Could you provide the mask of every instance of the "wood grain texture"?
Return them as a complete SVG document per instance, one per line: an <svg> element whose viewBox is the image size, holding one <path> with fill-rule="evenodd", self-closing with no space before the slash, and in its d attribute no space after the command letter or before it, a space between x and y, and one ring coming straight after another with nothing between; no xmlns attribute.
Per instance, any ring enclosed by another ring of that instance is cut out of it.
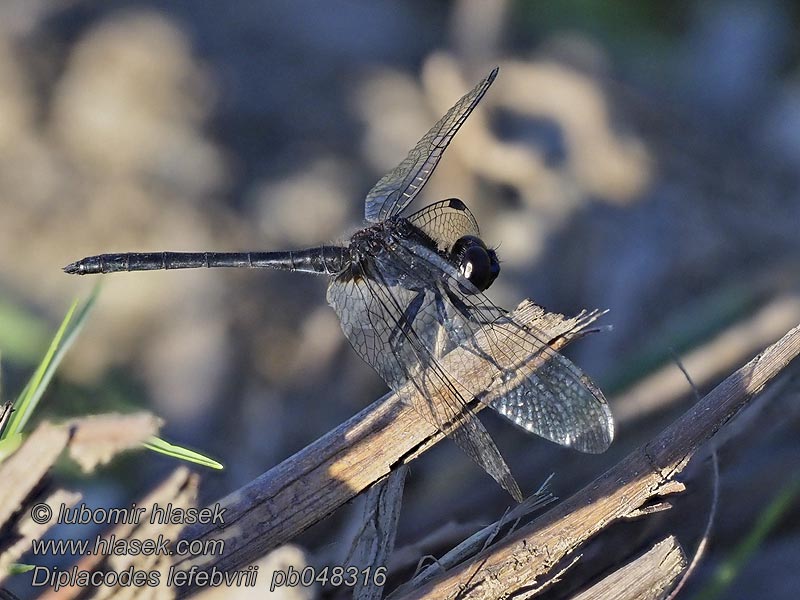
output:
<svg viewBox="0 0 800 600"><path fill-rule="evenodd" d="M684 552L674 536L670 536L656 544L646 552L571 599L574 600L657 600L663 597L665 592L670 589L687 566L687 562Z"/></svg>
<svg viewBox="0 0 800 600"><path fill-rule="evenodd" d="M674 479L703 445L709 440L800 353L800 326L796 326L778 341L731 375L659 435L633 452L590 484L548 512L466 563L452 569L402 598L504 598L531 587L559 561L609 524L634 512L651 499L679 489Z"/></svg>
<svg viewBox="0 0 800 600"><path fill-rule="evenodd" d="M225 526L200 525L187 528L181 535L186 539L225 539L225 553L221 555L177 559L176 566L184 570L196 565L201 569L234 569L247 565L270 550L289 541L308 527L326 517L342 505L401 465L406 464L441 440L443 435L394 394L389 394L371 405L335 429L253 481L219 501L225 512ZM600 316L601 312L582 313L573 319L547 312L527 300L512 313L516 321L535 328L549 339L551 347L558 349L586 332L586 328ZM491 386L493 375L478 356L459 348L452 352L452 360L472 360L469 379L459 382L477 395ZM528 361L530 370L537 368L541 359L519 356L520 362ZM184 596L191 592L189 588L180 591ZM492 397L489 393L484 400L490 402Z"/></svg>

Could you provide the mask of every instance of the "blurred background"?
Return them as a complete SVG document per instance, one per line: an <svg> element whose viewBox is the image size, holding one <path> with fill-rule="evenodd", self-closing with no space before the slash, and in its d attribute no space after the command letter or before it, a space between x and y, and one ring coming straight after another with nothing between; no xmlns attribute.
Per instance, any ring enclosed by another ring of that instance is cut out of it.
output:
<svg viewBox="0 0 800 600"><path fill-rule="evenodd" d="M588 337L566 352L606 390L618 422L617 440L606 455L585 456L518 432L494 415L481 413L525 492L532 492L553 472L552 491L562 499L655 434L695 401L674 359L679 357L702 394L800 321L800 176L800 5L777 1L654 2L393 1L385 0L194 2L8 0L0 5L0 347L5 398L14 397L34 368L73 297L87 297L96 279L65 276L60 267L86 255L117 251L290 249L339 239L362 223L364 195L463 93L499 64L499 78L454 141L415 208L444 197L460 196L475 213L487 244L498 245L503 271L488 295L508 309L528 297L554 311L572 315L583 308L608 308L611 331ZM107 275L97 308L46 397L41 418L146 408L165 418L164 437L210 454L226 465L225 472L203 472L202 503L227 494L319 437L386 392L383 383L350 349L326 300L324 278L263 271L193 271ZM687 593L700 594L718 566L736 552L800 466L798 384L787 376L722 449L720 501L709 552ZM469 527L496 519L511 502L507 495L447 441L415 463L407 484L397 547L435 554L459 537L423 539L448 524ZM729 598L790 598L800 586L800 503L795 496L720 597ZM135 452L93 478L70 481L95 505L130 504L175 467L174 460ZM712 474L707 462L699 461L688 476L688 491L660 521L692 553L707 521ZM297 540L314 560L341 561L360 512L357 501ZM640 524L612 559L620 561L642 549L653 526ZM567 581L553 595L569 593Z"/></svg>

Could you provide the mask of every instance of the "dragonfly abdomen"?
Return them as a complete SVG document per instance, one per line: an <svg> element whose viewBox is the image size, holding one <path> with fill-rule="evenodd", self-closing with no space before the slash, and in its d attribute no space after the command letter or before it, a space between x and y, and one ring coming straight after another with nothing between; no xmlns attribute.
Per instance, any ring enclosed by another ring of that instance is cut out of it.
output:
<svg viewBox="0 0 800 600"><path fill-rule="evenodd" d="M227 268L266 268L322 274L334 274L342 270L345 264L345 248L334 246L321 246L302 250L278 252L159 252L105 254L88 257L70 264L63 268L65 272L78 275L109 273L124 271L169 270L176 269L229 267Z"/></svg>

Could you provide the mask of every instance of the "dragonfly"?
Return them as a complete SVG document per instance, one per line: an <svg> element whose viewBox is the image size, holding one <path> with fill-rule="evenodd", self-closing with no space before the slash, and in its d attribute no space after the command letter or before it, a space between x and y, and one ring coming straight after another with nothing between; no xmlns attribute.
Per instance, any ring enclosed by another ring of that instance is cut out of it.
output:
<svg viewBox="0 0 800 600"><path fill-rule="evenodd" d="M489 433L475 414L476 397L464 384L468 361L444 360L456 348L481 361L483 369L493 372L495 389L489 406L519 427L557 443L591 454L606 451L614 435L613 417L601 390L575 364L548 346L548 337L537 328L516 322L510 313L498 307L484 293L501 273L497 251L481 240L478 223L464 202L455 198L438 201L404 217L403 213L424 187L454 136L494 82L498 67L461 98L419 141L402 162L375 184L365 197L365 226L341 243L324 244L300 250L261 252L132 252L95 255L69 264L63 271L78 275L136 271L215 267L268 268L328 276L327 301L338 316L343 332L357 354L376 370L389 387L437 429L448 436L518 501L522 499L521 491ZM536 363L533 370L510 358L509 343ZM483 334L480 347L473 341L486 329L502 331L502 338Z"/></svg>

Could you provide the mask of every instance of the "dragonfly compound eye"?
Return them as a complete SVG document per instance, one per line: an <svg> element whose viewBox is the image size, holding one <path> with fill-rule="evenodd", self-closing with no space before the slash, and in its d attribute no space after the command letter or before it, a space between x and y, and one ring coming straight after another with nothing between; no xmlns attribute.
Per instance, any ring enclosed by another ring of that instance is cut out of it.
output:
<svg viewBox="0 0 800 600"><path fill-rule="evenodd" d="M494 281L498 275L500 268L498 259L494 250L488 249L481 239L475 236L467 235L456 241L451 251L451 258L462 274L469 281L480 291L486 290Z"/></svg>

